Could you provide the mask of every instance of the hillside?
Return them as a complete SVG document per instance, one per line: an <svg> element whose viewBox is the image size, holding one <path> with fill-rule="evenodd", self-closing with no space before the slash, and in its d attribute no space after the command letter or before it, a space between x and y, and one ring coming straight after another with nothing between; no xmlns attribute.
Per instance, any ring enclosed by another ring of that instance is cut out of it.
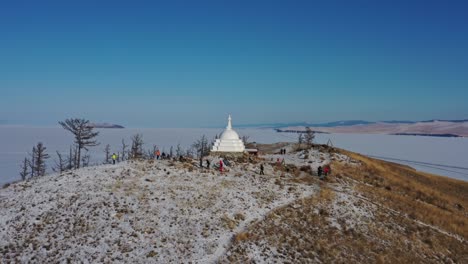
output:
<svg viewBox="0 0 468 264"><path fill-rule="evenodd" d="M97 166L13 184L0 190L0 262L117 262L175 263L191 261L197 263L231 262L244 263L281 262L302 263L343 262L448 262L463 263L468 261L467 229L468 183L418 172L408 167L371 159L352 153L316 145L313 150L294 151L295 145L281 144L259 146L265 155L250 161L246 158L231 159L227 171L222 174L213 167L209 170L199 168L196 161L130 161L114 165ZM332 174L322 181L313 175L317 166L332 163ZM260 162L265 164L265 175L258 175ZM274 154L281 148L287 148L288 155ZM283 157L286 164L278 166L275 161ZM219 158L211 157L213 166Z"/></svg>

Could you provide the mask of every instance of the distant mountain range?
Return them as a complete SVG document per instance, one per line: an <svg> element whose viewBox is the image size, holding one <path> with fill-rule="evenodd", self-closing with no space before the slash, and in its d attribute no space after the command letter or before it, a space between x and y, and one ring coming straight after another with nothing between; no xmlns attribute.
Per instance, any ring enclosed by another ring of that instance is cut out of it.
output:
<svg viewBox="0 0 468 264"><path fill-rule="evenodd" d="M468 137L468 119L462 120L437 120L415 121L389 121L371 122L359 120L343 121L333 122L320 124L298 123L292 123L288 125L284 125L273 128L280 132L300 132L305 130L305 127L311 127L315 132L336 133L351 133L374 134L412 135L421 136Z"/></svg>
<svg viewBox="0 0 468 264"><path fill-rule="evenodd" d="M385 121L375 121L353 120L337 121L333 122L321 123L297 122L287 123L279 123L259 124L255 124L237 125L237 127L258 127L273 128L296 127L330 127L354 126L359 125L384 124L408 124L425 123L440 122L459 123L463 123L468 122L468 119L458 120L444 120L432 119L434 120L414 121L393 120Z"/></svg>

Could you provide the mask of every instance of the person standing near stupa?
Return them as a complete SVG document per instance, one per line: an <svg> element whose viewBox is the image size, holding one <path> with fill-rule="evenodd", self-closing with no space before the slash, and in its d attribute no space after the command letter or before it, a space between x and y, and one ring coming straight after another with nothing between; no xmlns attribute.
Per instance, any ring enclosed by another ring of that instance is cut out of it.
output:
<svg viewBox="0 0 468 264"><path fill-rule="evenodd" d="M219 163L219 167L221 174L223 171L223 166L224 164L222 159L221 157Z"/></svg>

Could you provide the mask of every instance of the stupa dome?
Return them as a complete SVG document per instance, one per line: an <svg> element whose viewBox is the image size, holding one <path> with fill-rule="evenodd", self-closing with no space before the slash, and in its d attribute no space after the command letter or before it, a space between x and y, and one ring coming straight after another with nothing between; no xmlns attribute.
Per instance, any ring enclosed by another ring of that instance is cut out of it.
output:
<svg viewBox="0 0 468 264"><path fill-rule="evenodd" d="M236 140L240 139L239 135L235 131L231 129L232 130L225 130L222 134L220 138L222 140Z"/></svg>
<svg viewBox="0 0 468 264"><path fill-rule="evenodd" d="M216 140L213 146L212 151L215 152L243 152L245 149L245 147L237 132L232 129L231 118L230 114L228 120L228 124L225 130L222 134L220 138Z"/></svg>

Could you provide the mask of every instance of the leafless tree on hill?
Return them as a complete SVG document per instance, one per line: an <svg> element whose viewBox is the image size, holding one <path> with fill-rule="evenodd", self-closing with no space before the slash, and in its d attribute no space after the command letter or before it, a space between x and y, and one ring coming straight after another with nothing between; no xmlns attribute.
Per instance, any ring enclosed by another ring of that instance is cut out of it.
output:
<svg viewBox="0 0 468 264"><path fill-rule="evenodd" d="M194 153L193 148L188 148L186 151L186 157L193 158L193 151Z"/></svg>
<svg viewBox="0 0 468 264"><path fill-rule="evenodd" d="M300 149L304 141L304 138L302 133L299 133L298 140L298 146L299 144L298 148Z"/></svg>
<svg viewBox="0 0 468 264"><path fill-rule="evenodd" d="M249 141L250 137L245 135L241 137L242 140L245 146L246 145L250 142Z"/></svg>
<svg viewBox="0 0 468 264"><path fill-rule="evenodd" d="M46 148L41 141L36 145L35 150L35 154L33 158L34 160L34 167L33 165L34 171L34 175L37 176L44 176L46 172L46 160L50 157L46 152Z"/></svg>
<svg viewBox="0 0 468 264"><path fill-rule="evenodd" d="M72 146L70 146L69 155L67 158L67 170L73 170L71 169L75 168L76 158L75 156L76 152L75 150L74 152Z"/></svg>
<svg viewBox="0 0 468 264"><path fill-rule="evenodd" d="M192 147L196 152L198 155L200 159L204 157L209 155L210 150L209 149L208 140L206 136L204 134L200 139L196 140L192 145Z"/></svg>
<svg viewBox="0 0 468 264"><path fill-rule="evenodd" d="M27 179L27 177L29 174L29 165L30 161L26 158L24 158L23 163L21 165L21 169L20 174L21 178L23 181Z"/></svg>
<svg viewBox="0 0 468 264"><path fill-rule="evenodd" d="M313 141L315 137L315 133L310 127L306 127L305 136L304 135L304 140L308 147L311 147L313 143Z"/></svg>
<svg viewBox="0 0 468 264"><path fill-rule="evenodd" d="M148 151L148 156L150 159L154 159L156 157L155 152L157 151L158 147L157 145L153 145L152 147L153 148Z"/></svg>
<svg viewBox="0 0 468 264"><path fill-rule="evenodd" d="M144 153L143 152L143 140L141 135L139 134L137 134L132 137L132 144L130 152L131 156L131 158L135 159L142 158Z"/></svg>
<svg viewBox="0 0 468 264"><path fill-rule="evenodd" d="M110 162L110 146L111 145L107 144L104 150L105 156L105 164L109 164Z"/></svg>
<svg viewBox="0 0 468 264"><path fill-rule="evenodd" d="M86 151L82 157L82 167L88 167L90 163L90 158L91 160L89 152L86 149Z"/></svg>
<svg viewBox="0 0 468 264"><path fill-rule="evenodd" d="M180 156L183 156L183 150L180 145L179 143L176 148L176 154L178 159Z"/></svg>
<svg viewBox="0 0 468 264"><path fill-rule="evenodd" d="M33 152L29 154L30 156L30 160L29 164L30 170L30 178L31 178L35 177L36 168L35 164L36 156L36 146L33 146L32 151Z"/></svg>
<svg viewBox="0 0 468 264"><path fill-rule="evenodd" d="M95 138L99 135L99 132L95 132L93 128L90 124L89 120L75 118L73 119L67 119L64 121L60 121L59 124L66 130L72 133L75 137L75 143L77 147L77 152L75 168L80 168L80 163L82 160L81 153L82 149L88 150L88 147L91 147L99 145Z"/></svg>
<svg viewBox="0 0 468 264"><path fill-rule="evenodd" d="M123 138L121 142L122 143L122 147L121 156L119 154L119 159L120 157L122 161L123 161L127 159L127 154L128 150L127 152L128 145L124 143L126 142L125 141Z"/></svg>
<svg viewBox="0 0 468 264"><path fill-rule="evenodd" d="M58 159L59 160L55 160L55 167L54 167L51 169L55 172L63 173L62 172L67 170L67 161L65 160L60 152L56 151L56 152Z"/></svg>

